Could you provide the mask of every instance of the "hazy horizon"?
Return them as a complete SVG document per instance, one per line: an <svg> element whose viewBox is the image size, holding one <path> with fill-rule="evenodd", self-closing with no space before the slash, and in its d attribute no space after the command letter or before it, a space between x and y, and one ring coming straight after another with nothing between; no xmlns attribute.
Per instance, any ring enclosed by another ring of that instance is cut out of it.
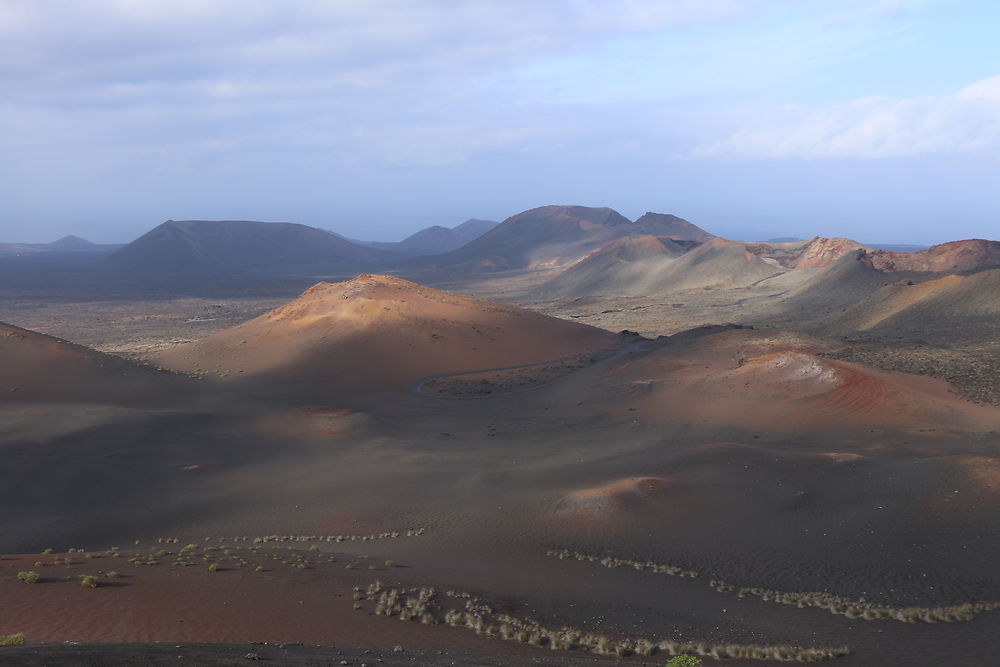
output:
<svg viewBox="0 0 1000 667"><path fill-rule="evenodd" d="M497 220L546 203L609 206L632 220L647 211L673 213L717 235L740 240L843 235L866 243L931 244L957 239L997 237L1000 190L994 185L1000 164L1000 50L993 34L1000 6L980 0L846 0L842 2L639 0L610 4L573 0L547 3L379 2L91 2L0 0L0 70L5 94L0 103L1 242L47 242L71 233L96 242L128 242L167 219L244 219L298 222L363 240L396 241L428 225L454 226L471 217Z"/></svg>

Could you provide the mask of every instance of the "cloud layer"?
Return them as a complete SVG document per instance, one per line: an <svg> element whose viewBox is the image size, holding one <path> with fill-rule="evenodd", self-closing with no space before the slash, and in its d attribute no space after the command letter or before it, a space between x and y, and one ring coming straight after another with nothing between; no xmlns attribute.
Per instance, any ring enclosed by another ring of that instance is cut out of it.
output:
<svg viewBox="0 0 1000 667"><path fill-rule="evenodd" d="M752 120L728 132L726 137L697 146L691 153L699 158L799 160L834 159L877 159L901 157L969 154L1000 155L1000 74L962 88L953 94L944 96L907 98L869 97L820 109L785 108L754 110Z"/></svg>
<svg viewBox="0 0 1000 667"><path fill-rule="evenodd" d="M525 205L561 201L607 204L644 198L656 170L677 176L705 166L760 161L804 163L954 156L991 160L1000 148L1000 78L981 68L994 37L975 28L989 23L977 0L841 0L621 0L479 0L239 0L0 0L0 190L8 211L0 217L2 238L16 238L25 221L69 232L72 219L107 221L119 231L168 217L244 216L295 219L322 225L333 208L350 223L379 216L439 221L441 216L504 216ZM966 54L943 46L933 54L937 78L923 76L914 62L927 56L927 31L963 10L980 20L960 34ZM693 185L693 192L718 187L722 170Z"/></svg>

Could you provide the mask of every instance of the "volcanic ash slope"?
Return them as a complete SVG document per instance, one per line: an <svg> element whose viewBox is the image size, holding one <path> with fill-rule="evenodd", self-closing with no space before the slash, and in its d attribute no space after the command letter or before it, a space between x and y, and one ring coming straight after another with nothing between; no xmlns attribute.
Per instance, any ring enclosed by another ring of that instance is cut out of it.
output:
<svg viewBox="0 0 1000 667"><path fill-rule="evenodd" d="M213 372L232 378L256 376L307 383L318 383L326 391L348 388L397 388L425 376L530 364L609 348L617 345L621 337L603 330L519 309L429 288L399 278L364 274L342 283L320 283L302 293L297 299L258 318L192 343L161 352L154 360L164 367L187 372Z"/></svg>

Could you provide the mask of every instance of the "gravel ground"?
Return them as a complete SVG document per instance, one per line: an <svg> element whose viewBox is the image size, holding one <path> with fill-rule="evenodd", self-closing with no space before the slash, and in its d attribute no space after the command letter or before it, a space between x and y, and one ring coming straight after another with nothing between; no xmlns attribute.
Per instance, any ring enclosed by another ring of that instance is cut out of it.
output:
<svg viewBox="0 0 1000 667"><path fill-rule="evenodd" d="M929 376L945 380L952 384L962 396L977 403L996 406L1000 404L1000 356L962 351L927 347L915 344L865 344L851 346L823 356L838 360L867 365L881 369Z"/></svg>

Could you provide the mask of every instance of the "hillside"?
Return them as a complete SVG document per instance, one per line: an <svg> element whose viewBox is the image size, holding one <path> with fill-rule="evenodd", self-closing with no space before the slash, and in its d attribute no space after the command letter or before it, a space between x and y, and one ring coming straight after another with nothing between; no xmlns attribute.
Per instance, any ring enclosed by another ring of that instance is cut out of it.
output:
<svg viewBox="0 0 1000 667"><path fill-rule="evenodd" d="M923 339L939 345L953 345L972 341L995 340L1000 333L1000 269L991 269L968 275L950 275L918 283L907 280L898 280L876 289L829 322L831 329L839 333L869 332L896 337L903 335L908 339Z"/></svg>
<svg viewBox="0 0 1000 667"><path fill-rule="evenodd" d="M3 371L0 381L0 403L83 403L128 405L150 403L162 400L176 392L190 392L187 379L55 338L0 322L0 367Z"/></svg>
<svg viewBox="0 0 1000 667"><path fill-rule="evenodd" d="M662 274L669 273L673 260L684 253L687 249L669 239L650 236L638 236L621 238L587 256L535 290L533 297L547 299L605 295L636 296L660 290L664 282Z"/></svg>
<svg viewBox="0 0 1000 667"><path fill-rule="evenodd" d="M868 260L873 267L883 271L969 272L1000 266L1000 242L980 239L968 239L936 245L924 250L910 253L885 250L874 250L869 253Z"/></svg>
<svg viewBox="0 0 1000 667"><path fill-rule="evenodd" d="M784 269L773 265L751 253L741 244L715 237L685 253L685 248L670 240L651 237L632 237L617 241L564 270L558 275L535 290L533 297L547 299L571 299L593 296L646 296L690 289L743 287L783 273Z"/></svg>
<svg viewBox="0 0 1000 667"><path fill-rule="evenodd" d="M815 237L807 241L797 241L774 243L754 243L746 244L749 251L758 256L772 260L779 265L786 268L825 268L853 251L869 249L867 247L850 239L838 238Z"/></svg>

